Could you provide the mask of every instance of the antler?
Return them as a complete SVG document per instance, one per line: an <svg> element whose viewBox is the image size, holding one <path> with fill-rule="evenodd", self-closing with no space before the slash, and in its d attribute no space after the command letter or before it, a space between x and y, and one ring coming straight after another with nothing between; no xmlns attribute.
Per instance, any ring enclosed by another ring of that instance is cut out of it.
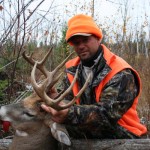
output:
<svg viewBox="0 0 150 150"><path fill-rule="evenodd" d="M46 78L47 76L47 72L46 74L47 71L44 65L44 64L46 61L46 60L52 51L53 48L52 47L40 62L38 62L36 61L32 58L33 54L32 52L31 54L27 56L25 53L25 50L22 54L23 58L32 65L34 66L36 62L37 62L37 67L45 76Z"/></svg>
<svg viewBox="0 0 150 150"><path fill-rule="evenodd" d="M90 74L88 77L85 83L81 89L75 97L68 103L64 105L59 105L59 102L63 100L66 96L72 89L77 79L78 73L78 68L76 71L74 79L71 84L65 92L61 94L55 99L50 98L47 94L47 93L54 85L59 79L61 77L62 73L60 75L56 76L56 72L57 73L59 69L61 69L73 53L72 53L59 65L52 71L50 72L45 68L44 64L45 62L52 50L52 47L50 50L40 62L36 61L32 59L32 55L28 56L25 55L25 53L24 51L23 56L30 64L34 65L33 69L31 73L31 82L33 87L35 91L41 99L43 99L46 103L46 104L55 109L58 110L66 109L67 108L74 104L74 103L81 95L87 86L90 79ZM37 67L43 74L44 74L46 78L43 82L42 84L38 85L35 78L35 71Z"/></svg>

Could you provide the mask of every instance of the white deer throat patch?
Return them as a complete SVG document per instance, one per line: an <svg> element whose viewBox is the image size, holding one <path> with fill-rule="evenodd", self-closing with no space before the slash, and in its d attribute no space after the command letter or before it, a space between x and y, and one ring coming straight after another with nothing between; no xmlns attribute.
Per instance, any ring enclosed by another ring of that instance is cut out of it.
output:
<svg viewBox="0 0 150 150"><path fill-rule="evenodd" d="M16 135L19 136L23 137L28 136L28 133L25 132L20 130L16 130Z"/></svg>

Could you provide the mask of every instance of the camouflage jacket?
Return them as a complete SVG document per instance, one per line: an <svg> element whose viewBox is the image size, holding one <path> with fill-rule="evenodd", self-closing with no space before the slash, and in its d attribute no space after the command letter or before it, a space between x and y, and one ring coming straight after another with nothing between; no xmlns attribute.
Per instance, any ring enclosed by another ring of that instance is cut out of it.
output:
<svg viewBox="0 0 150 150"><path fill-rule="evenodd" d="M134 75L130 69L126 69L120 72L113 77L105 86L102 92L99 103L97 103L95 99L94 87L98 85L108 73L111 69L106 63L106 61L103 56L102 50L100 56L98 63L94 66L93 71L94 76L91 82L88 87L85 91L80 98L80 105L73 105L70 109L67 117L64 123L65 123L71 136L78 138L80 137L95 138L109 138L113 139L122 138L138 138L138 137L129 132L118 124L116 123L122 116L131 106L134 100L138 93L138 87L137 82ZM82 87L85 81L83 75L83 67L81 62L78 66L67 69L66 71L74 75L77 68L78 67L79 69L78 82L80 87ZM64 90L70 85L69 81L67 77L65 77L64 82ZM65 98L68 100L72 100L73 96L73 93L71 93Z"/></svg>

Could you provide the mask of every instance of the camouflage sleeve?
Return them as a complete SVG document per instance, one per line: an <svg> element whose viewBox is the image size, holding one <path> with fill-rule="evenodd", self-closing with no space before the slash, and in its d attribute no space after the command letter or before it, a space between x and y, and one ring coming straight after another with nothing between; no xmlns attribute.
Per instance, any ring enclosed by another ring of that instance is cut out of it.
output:
<svg viewBox="0 0 150 150"><path fill-rule="evenodd" d="M132 70L127 69L125 70L120 72L113 77L105 87L100 98L100 102L90 105L75 105L71 107L69 111L68 116L65 121L66 124L72 125L93 126L97 126L100 128L107 129L112 126L112 125L117 123L117 122L122 116L131 106L133 103L134 99L137 95L138 88L136 82L135 78L131 71Z"/></svg>

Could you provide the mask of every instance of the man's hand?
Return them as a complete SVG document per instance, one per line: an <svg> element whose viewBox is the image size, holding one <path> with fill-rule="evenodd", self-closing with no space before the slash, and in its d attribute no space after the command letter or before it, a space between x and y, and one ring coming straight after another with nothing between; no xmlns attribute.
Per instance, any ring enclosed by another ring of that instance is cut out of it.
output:
<svg viewBox="0 0 150 150"><path fill-rule="evenodd" d="M41 106L46 112L50 113L51 117L51 119L55 122L59 123L63 123L65 119L67 116L69 109L68 108L60 111L58 111L44 104L41 105ZM60 105L65 103L61 102L60 101Z"/></svg>
<svg viewBox="0 0 150 150"><path fill-rule="evenodd" d="M55 122L59 123L63 123L65 119L67 116L69 109L65 109L60 111L58 111L49 106L48 106L45 104L41 104L42 109L49 113L50 113L51 117L51 119ZM48 95L53 99L55 99L58 95L58 93L56 89L54 88L56 87L52 87L51 90L50 90ZM65 103L64 102L60 102L59 105L64 105Z"/></svg>

